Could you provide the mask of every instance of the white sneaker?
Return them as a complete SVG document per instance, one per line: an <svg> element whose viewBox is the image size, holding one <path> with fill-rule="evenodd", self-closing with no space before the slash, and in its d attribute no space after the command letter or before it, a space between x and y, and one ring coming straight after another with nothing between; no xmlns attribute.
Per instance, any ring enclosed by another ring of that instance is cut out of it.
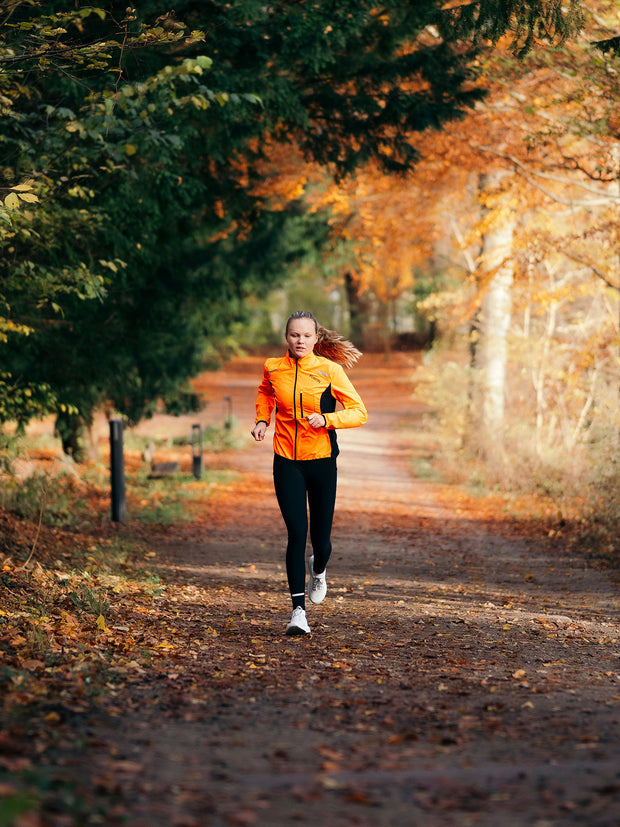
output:
<svg viewBox="0 0 620 827"><path fill-rule="evenodd" d="M307 622L305 610L301 607L297 607L293 610L291 619L286 628L286 635L292 636L305 635L312 633Z"/></svg>
<svg viewBox="0 0 620 827"><path fill-rule="evenodd" d="M317 604L322 602L326 595L327 589L325 572L319 575L315 575L313 567L314 556L310 556L308 560L308 568L310 576L310 579L308 583L308 596L312 603Z"/></svg>

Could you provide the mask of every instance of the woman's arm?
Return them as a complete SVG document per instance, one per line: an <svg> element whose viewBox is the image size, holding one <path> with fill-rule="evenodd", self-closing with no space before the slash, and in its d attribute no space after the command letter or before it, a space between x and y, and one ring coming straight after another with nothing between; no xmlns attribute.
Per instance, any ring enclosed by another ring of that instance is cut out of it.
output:
<svg viewBox="0 0 620 827"><path fill-rule="evenodd" d="M367 410L361 398L342 367L336 364L331 378L332 382L331 387L332 394L343 406L343 410L324 414L327 428L347 428L356 427L364 424L368 418Z"/></svg>
<svg viewBox="0 0 620 827"><path fill-rule="evenodd" d="M255 425L251 432L256 441L261 441L264 439L266 430L271 420L271 415L275 405L275 400L273 388L269 377L269 373L267 363L265 363L263 374L263 378L259 386L256 401L256 412Z"/></svg>

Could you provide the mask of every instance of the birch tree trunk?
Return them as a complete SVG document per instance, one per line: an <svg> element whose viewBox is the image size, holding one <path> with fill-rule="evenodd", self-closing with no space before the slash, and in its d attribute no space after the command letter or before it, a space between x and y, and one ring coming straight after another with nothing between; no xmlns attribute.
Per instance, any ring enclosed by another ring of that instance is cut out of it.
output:
<svg viewBox="0 0 620 827"><path fill-rule="evenodd" d="M481 196L484 210L483 223L482 251L480 259L481 280L487 282L480 313L480 339L477 351L481 370L482 398L483 452L488 460L501 460L502 456L508 349L508 335L511 321L513 277L512 246L516 215L509 202L510 193L503 188L504 179L511 174L503 170L481 175Z"/></svg>

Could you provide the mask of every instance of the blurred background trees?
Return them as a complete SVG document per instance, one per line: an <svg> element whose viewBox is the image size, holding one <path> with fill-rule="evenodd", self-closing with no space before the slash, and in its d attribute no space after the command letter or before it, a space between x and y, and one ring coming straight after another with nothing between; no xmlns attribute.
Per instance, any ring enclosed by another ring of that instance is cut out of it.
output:
<svg viewBox="0 0 620 827"><path fill-rule="evenodd" d="M177 411L198 404L188 380L237 348L280 343L282 323L291 309L303 305L365 347L386 352L405 344L428 348L417 377L440 426L441 449L469 450L504 477L512 468L545 469L595 449L608 476L618 449L619 314L618 206L620 197L618 11L602 1L438 2L338 3L180 2L172 13L160 0L150 0L134 10L124 4L4 3L0 25L0 422L25 424L31 417L54 412L66 452L81 460L88 453L85 438L95 410L117 410L133 423L163 404Z"/></svg>
<svg viewBox="0 0 620 827"><path fill-rule="evenodd" d="M337 268L341 295L354 295L365 316L357 341L368 348L398 347L403 341L436 344L418 372L419 392L425 394L438 419L439 453L466 449L483 461L493 477L560 492L572 478L575 489L600 483L602 473L617 488L619 353L619 147L617 38L610 37L620 26L619 13L603 4L585 3L583 33L552 49L535 49L517 59L505 39L494 49L479 52L470 69L487 93L464 117L411 136L420 156L410 177L386 179L373 163L366 164L346 181L328 181L301 159L285 164L280 146L264 179L279 198L303 185L310 207L330 206L332 231L349 253Z"/></svg>

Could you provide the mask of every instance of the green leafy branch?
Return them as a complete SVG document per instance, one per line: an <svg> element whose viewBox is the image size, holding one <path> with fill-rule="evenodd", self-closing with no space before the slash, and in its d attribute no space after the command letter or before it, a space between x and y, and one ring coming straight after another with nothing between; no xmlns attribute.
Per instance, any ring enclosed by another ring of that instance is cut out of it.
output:
<svg viewBox="0 0 620 827"><path fill-rule="evenodd" d="M33 191L34 187L33 179L27 179L21 183L4 189L4 191L8 190L8 193L0 204L0 219L11 225L11 215L17 211L23 203L30 204L39 202L39 198Z"/></svg>

